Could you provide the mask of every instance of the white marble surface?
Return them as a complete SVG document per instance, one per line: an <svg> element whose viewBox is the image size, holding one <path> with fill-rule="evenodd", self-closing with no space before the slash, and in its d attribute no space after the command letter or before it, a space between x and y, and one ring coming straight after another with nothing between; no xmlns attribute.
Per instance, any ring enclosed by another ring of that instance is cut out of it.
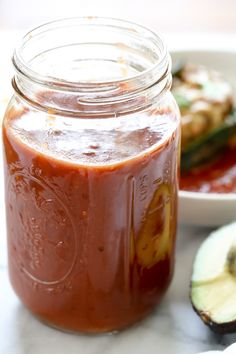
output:
<svg viewBox="0 0 236 354"><path fill-rule="evenodd" d="M8 282L3 197L2 176L0 171L0 295L0 354L145 354L196 354L197 352L216 349L223 349L236 340L236 335L220 336L214 335L199 319L192 309L189 299L189 288L192 264L194 256L199 246L210 230L191 227L179 227L176 260L176 269L173 281L161 305L145 320L131 328L117 334L93 336L67 334L48 327L38 321L23 307L15 295ZM10 33L0 31L0 41L2 50L0 60L0 115L3 110L1 104L5 102L9 87L11 72L9 68L10 54L15 42L15 38L20 36L14 32ZM166 37L169 47L183 47L196 45L207 46L219 46L230 47L233 38L228 37L222 38L219 42L219 37L204 38L195 36L195 40L186 34L182 39L174 35Z"/></svg>
<svg viewBox="0 0 236 354"><path fill-rule="evenodd" d="M9 283L7 274L6 257L2 257L5 253L5 246L1 241L1 260L0 277L1 281L0 302L0 354L7 354L134 354L158 354L191 354L212 349L223 349L228 345L236 340L236 335L221 336L215 335L202 323L192 309L189 299L189 285L193 258L199 245L210 230L185 227L180 227L178 234L176 269L174 278L170 288L160 306L145 320L131 328L117 334L101 335L76 335L64 333L46 326L33 317L21 304L13 292Z"/></svg>

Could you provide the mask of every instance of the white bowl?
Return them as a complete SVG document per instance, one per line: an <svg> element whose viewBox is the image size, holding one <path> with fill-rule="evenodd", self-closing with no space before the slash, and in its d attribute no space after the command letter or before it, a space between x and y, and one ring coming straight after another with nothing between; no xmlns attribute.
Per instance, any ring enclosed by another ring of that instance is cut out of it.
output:
<svg viewBox="0 0 236 354"><path fill-rule="evenodd" d="M203 193L183 191L179 191L179 209L178 214L179 222L185 224L190 224L202 226L217 226L229 223L236 220L236 194L230 193L232 194Z"/></svg>
<svg viewBox="0 0 236 354"><path fill-rule="evenodd" d="M179 222L185 224L189 224L205 226L217 226L231 222L236 220L236 193L212 193L190 192L181 190L179 193ZM171 54L173 63L177 60L182 59L183 61L205 65L210 68L215 69L221 72L225 78L229 80L233 86L236 93L236 50L228 50L224 51L214 50L199 50L191 50L172 51Z"/></svg>

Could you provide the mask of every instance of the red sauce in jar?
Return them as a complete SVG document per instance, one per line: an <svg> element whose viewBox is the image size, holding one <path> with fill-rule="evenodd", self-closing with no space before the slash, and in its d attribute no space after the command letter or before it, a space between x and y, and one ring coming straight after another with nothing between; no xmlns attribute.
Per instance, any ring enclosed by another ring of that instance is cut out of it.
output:
<svg viewBox="0 0 236 354"><path fill-rule="evenodd" d="M236 193L236 148L228 148L221 157L211 164L201 169L197 169L193 171L181 175L180 182L180 188L181 190L201 192L214 193Z"/></svg>
<svg viewBox="0 0 236 354"><path fill-rule="evenodd" d="M133 129L128 125L129 119L125 117L123 130L109 130L109 118L107 122L107 130L99 131L99 120L92 122L96 129L88 128L85 120L65 117L49 116L44 113L25 110L19 111L12 108L5 117L3 128L3 137L5 149L6 208L7 214L10 278L16 292L26 306L41 319L51 324L68 330L96 332L107 331L124 327L140 319L157 304L165 291L171 279L173 271L175 235L176 231L177 139L175 118L168 114L163 114L163 125L157 120L157 125Z"/></svg>

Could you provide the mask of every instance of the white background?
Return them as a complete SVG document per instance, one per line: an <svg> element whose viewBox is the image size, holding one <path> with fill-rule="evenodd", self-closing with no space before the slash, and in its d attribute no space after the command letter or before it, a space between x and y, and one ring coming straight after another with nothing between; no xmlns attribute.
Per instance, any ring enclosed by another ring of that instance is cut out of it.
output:
<svg viewBox="0 0 236 354"><path fill-rule="evenodd" d="M236 32L236 0L55 0L0 0L0 28L28 28L33 27L46 21L61 17L93 15L119 17L135 21L152 27L161 32L187 32L191 31L196 32L207 32L211 33L220 32Z"/></svg>

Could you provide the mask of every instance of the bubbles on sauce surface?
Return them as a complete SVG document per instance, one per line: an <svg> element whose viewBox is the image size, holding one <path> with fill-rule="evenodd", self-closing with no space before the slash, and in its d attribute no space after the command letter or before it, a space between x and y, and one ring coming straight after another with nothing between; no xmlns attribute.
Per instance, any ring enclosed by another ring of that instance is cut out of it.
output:
<svg viewBox="0 0 236 354"><path fill-rule="evenodd" d="M169 113L164 114L162 111L158 117L156 113L154 116L134 114L130 117L125 117L102 119L81 119L38 114L23 112L8 123L9 127L17 138L23 143L29 146L36 151L61 160L84 164L110 164L134 157L156 145L161 145L169 137L171 137L176 127L175 117Z"/></svg>

